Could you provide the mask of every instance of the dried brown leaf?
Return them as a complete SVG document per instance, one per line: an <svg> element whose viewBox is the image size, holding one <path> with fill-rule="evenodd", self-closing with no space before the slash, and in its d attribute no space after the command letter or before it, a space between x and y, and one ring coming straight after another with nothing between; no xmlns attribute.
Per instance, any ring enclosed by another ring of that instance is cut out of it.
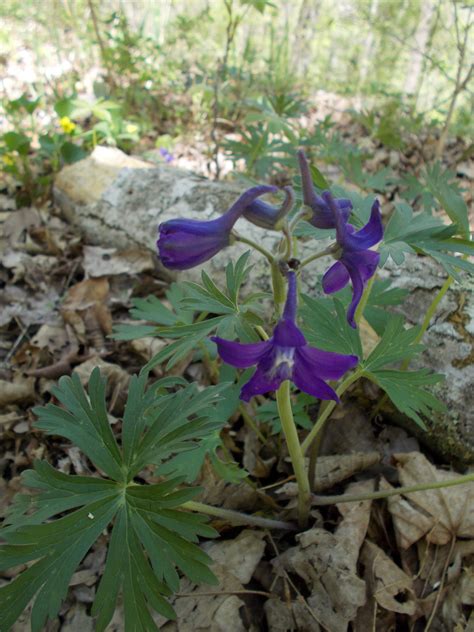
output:
<svg viewBox="0 0 474 632"><path fill-rule="evenodd" d="M11 381L0 380L0 406L4 406L19 403L19 404L31 402L34 397L34 386L35 382L34 378L18 375Z"/></svg>
<svg viewBox="0 0 474 632"><path fill-rule="evenodd" d="M348 454L331 456L320 456L316 464L315 485L315 491L320 492L330 488L339 483L351 477L358 472L363 471L380 462L381 458L379 452L357 452L352 454Z"/></svg>
<svg viewBox="0 0 474 632"><path fill-rule="evenodd" d="M361 561L368 571L368 576L370 592L381 607L387 610L403 614L412 615L416 612L416 602L412 579L406 575L376 544L366 540L361 553Z"/></svg>
<svg viewBox="0 0 474 632"><path fill-rule="evenodd" d="M406 496L409 503L419 515L418 528L425 533L427 538L431 543L440 545L448 543L453 537L474 538L474 482L469 482L455 487L425 490L412 493ZM407 486L425 483L448 481L458 477L456 473L441 470L432 465L424 455L418 452L395 455L401 484ZM400 538L406 537L407 542L411 540L412 533L406 531L403 521L399 520L396 524L397 531L401 532ZM395 504L396 510L399 511L400 504ZM415 512L411 518L412 525L415 518Z"/></svg>

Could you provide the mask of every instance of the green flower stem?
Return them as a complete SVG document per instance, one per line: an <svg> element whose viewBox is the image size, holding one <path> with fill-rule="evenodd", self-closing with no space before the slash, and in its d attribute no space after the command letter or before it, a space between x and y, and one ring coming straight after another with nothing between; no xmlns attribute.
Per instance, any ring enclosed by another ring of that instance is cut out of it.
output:
<svg viewBox="0 0 474 632"><path fill-rule="evenodd" d="M285 261L291 258L293 254L293 241L292 234L288 225L287 224L281 229L284 235L285 241L285 252L283 258Z"/></svg>
<svg viewBox="0 0 474 632"><path fill-rule="evenodd" d="M271 272L272 284L274 300L274 304L277 317L281 315L286 298L286 286L284 278L280 271L279 267L276 261L273 261L271 265Z"/></svg>
<svg viewBox="0 0 474 632"><path fill-rule="evenodd" d="M316 253L312 255L301 261L300 265L300 269L304 267L313 261L317 259L334 253L336 244L333 244L324 250Z"/></svg>
<svg viewBox="0 0 474 632"><path fill-rule="evenodd" d="M255 326L255 328L262 339L263 340L267 340L270 338L264 329L264 328L259 325Z"/></svg>
<svg viewBox="0 0 474 632"><path fill-rule="evenodd" d="M192 511L194 511L222 519L232 524L246 526L253 526L270 529L291 530L295 530L295 525L284 521L269 519L252 515L247 515L237 511L220 508L195 501L189 501L182 504L181 508Z"/></svg>
<svg viewBox="0 0 474 632"><path fill-rule="evenodd" d="M365 287L360 301L358 305L354 316L354 320L357 326L358 326L365 310L373 285L376 279L376 273L370 279Z"/></svg>
<svg viewBox="0 0 474 632"><path fill-rule="evenodd" d="M347 494L328 496L312 496L312 503L320 506L329 505L345 502L357 502L367 500L383 499L394 496L403 494L404 495L421 491L436 489L440 489L459 485L474 481L474 472L451 480L428 483L422 483L417 485L402 487L390 490L357 494Z"/></svg>
<svg viewBox="0 0 474 632"><path fill-rule="evenodd" d="M430 305L427 311L419 332L413 343L415 345L420 343L423 337L426 332L439 304L449 289L454 280L453 276L448 276L444 283ZM411 359L405 359L401 366L401 370L407 370Z"/></svg>
<svg viewBox="0 0 474 632"><path fill-rule="evenodd" d="M308 476L311 489L314 493L316 484L316 466L323 437L325 425L323 425L320 431L316 435L309 449L309 455ZM331 400L322 401L319 411L319 415L323 416L328 405L330 404Z"/></svg>
<svg viewBox="0 0 474 632"><path fill-rule="evenodd" d="M237 241L247 244L267 258L267 259L272 265L275 261L275 259L271 253L263 247L258 244L252 240L237 234L233 233L233 235Z"/></svg>
<svg viewBox="0 0 474 632"><path fill-rule="evenodd" d="M289 228L291 232L292 232L300 221L311 218L313 211L307 207L303 205L303 207L295 214L293 218L289 224Z"/></svg>
<svg viewBox="0 0 474 632"><path fill-rule="evenodd" d="M307 452L314 440L321 430L337 404L337 402L330 400L315 425L301 445L302 450L304 455ZM358 368L342 382L336 390L337 395L340 397L349 387L353 383L362 376L363 372L362 368Z"/></svg>
<svg viewBox="0 0 474 632"><path fill-rule="evenodd" d="M290 384L289 380L285 380L276 392L276 396L279 414L290 457L298 486L298 516L300 528L304 528L307 525L310 506L310 497L311 493L310 489L308 476L305 468L303 451L298 436L292 410L290 395Z"/></svg>

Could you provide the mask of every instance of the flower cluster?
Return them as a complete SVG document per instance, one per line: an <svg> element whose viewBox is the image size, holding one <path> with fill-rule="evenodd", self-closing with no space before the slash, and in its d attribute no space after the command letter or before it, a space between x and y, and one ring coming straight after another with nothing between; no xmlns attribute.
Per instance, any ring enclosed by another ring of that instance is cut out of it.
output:
<svg viewBox="0 0 474 632"><path fill-rule="evenodd" d="M213 337L223 361L239 368L257 367L253 377L242 389L241 398L248 401L252 396L276 390L284 380L292 380L298 388L321 399L337 399L336 392L324 381L338 378L357 363L357 358L323 351L308 346L303 334L296 323L297 287L296 273L290 270L287 274L288 290L284 312L270 339L249 345ZM300 151L298 156L302 185L303 201L306 208L308 221L319 229L336 229L336 242L331 250L336 261L325 273L322 282L324 293L331 294L352 283L352 299L347 312L347 320L352 327L356 327L355 316L365 285L375 273L379 260L379 254L369 249L382 239L383 231L379 201L374 201L368 223L357 232L349 220L353 205L349 199L334 198L328 190L318 194L314 189L307 157ZM268 230L284 230L289 235L287 216L295 203L292 187L284 187L285 199L279 208L259 199L263 195L276 192L278 187L262 185L251 188L242 194L223 216L209 221L174 219L160 224L157 246L161 263L169 269L186 270L207 261L235 240L234 226L241 217Z"/></svg>

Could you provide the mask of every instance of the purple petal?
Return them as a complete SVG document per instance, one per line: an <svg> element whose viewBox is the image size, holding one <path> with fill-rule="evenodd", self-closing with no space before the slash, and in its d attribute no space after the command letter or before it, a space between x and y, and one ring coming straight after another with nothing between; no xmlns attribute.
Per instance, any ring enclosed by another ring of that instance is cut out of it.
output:
<svg viewBox="0 0 474 632"><path fill-rule="evenodd" d="M330 191L324 191L322 194L322 199L330 211L332 217L333 225L336 229L336 240L340 245L344 245L344 241L346 233L347 220L339 208L335 200Z"/></svg>
<svg viewBox="0 0 474 632"><path fill-rule="evenodd" d="M368 281L375 273L380 259L380 254L377 252L369 250L366 251L353 253L349 253L343 256L344 261L350 261L352 265L357 267L364 283Z"/></svg>
<svg viewBox="0 0 474 632"><path fill-rule="evenodd" d="M229 232L216 227L215 222L192 222L188 220L175 220L160 225L160 235L157 242L158 254L163 265L171 269L188 269L206 261L229 244Z"/></svg>
<svg viewBox="0 0 474 632"><path fill-rule="evenodd" d="M240 394L240 398L245 401L249 401L253 396L266 393L272 391L276 391L279 387L282 381L281 377L277 375L272 376L265 371L259 366L250 380L243 387Z"/></svg>
<svg viewBox="0 0 474 632"><path fill-rule="evenodd" d="M326 294L331 294L340 290L348 284L350 278L347 269L340 261L336 261L323 276L322 283L323 289Z"/></svg>
<svg viewBox="0 0 474 632"><path fill-rule="evenodd" d="M302 332L292 320L286 319L281 319L274 330L272 339L275 346L286 347L300 347L306 345L306 340Z"/></svg>
<svg viewBox="0 0 474 632"><path fill-rule="evenodd" d="M319 399L326 400L334 400L338 402L339 399L335 391L321 379L315 376L312 372L307 370L304 365L300 363L296 363L293 371L293 375L292 379L295 385L301 390Z"/></svg>
<svg viewBox="0 0 474 632"><path fill-rule="evenodd" d="M296 350L296 361L306 372L319 377L325 380L329 379L336 380L343 376L347 371L357 365L358 361L358 357L354 355L345 355L321 350L307 345Z"/></svg>
<svg viewBox="0 0 474 632"><path fill-rule="evenodd" d="M379 204L378 200L375 200L372 206L371 215L369 221L363 228L349 236L346 236L344 247L353 250L365 250L381 241L383 237L383 227Z"/></svg>
<svg viewBox="0 0 474 632"><path fill-rule="evenodd" d="M333 199L335 206L335 210L332 210L324 198L315 194L313 202L310 206L314 212L313 217L308 221L314 226L321 229L331 229L336 227L335 212L340 217L343 224L346 224L350 215L352 208L352 202L348 199Z"/></svg>
<svg viewBox="0 0 474 632"><path fill-rule="evenodd" d="M231 341L216 337L211 337L211 340L217 344L218 352L223 361L237 368L247 368L258 363L264 354L271 349L272 345L271 341L264 341L256 343L246 344Z"/></svg>
<svg viewBox="0 0 474 632"><path fill-rule="evenodd" d="M279 189L275 186L267 185L259 185L249 189L242 194L222 217L224 218L225 226L230 230L243 213L248 206L255 201L258 197L267 193L274 193Z"/></svg>
<svg viewBox="0 0 474 632"><path fill-rule="evenodd" d="M364 282L360 271L357 265L348 264L347 267L351 280L353 288L352 300L349 306L347 314L347 320L351 327L356 328L356 324L354 319L355 313L362 296L364 288Z"/></svg>
<svg viewBox="0 0 474 632"><path fill-rule="evenodd" d="M303 197L304 203L308 206L312 207L316 196L312 180L309 164L305 154L303 150L299 150L297 153L302 182L302 187Z"/></svg>

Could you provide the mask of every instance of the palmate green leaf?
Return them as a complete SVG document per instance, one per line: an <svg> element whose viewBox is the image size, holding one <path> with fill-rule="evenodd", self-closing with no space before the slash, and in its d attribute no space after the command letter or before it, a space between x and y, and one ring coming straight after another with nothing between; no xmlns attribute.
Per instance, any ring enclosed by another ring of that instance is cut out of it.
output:
<svg viewBox="0 0 474 632"><path fill-rule="evenodd" d="M428 415L430 410L443 410L444 406L433 394L424 388L435 384L445 377L439 374L432 374L427 370L407 371L385 368L389 365L408 360L425 348L416 342L420 327L404 328L403 317L391 315L386 324L380 341L377 346L362 364L363 375L377 384L385 391L393 403L400 411L408 416L424 429L424 423L420 415Z"/></svg>
<svg viewBox="0 0 474 632"><path fill-rule="evenodd" d="M337 298L330 299L322 298L316 299L302 294L303 304L299 311L303 321L302 329L309 344L324 350L345 354L353 354L362 357L362 348L359 334L357 329L353 329L347 322L346 309L342 302Z"/></svg>
<svg viewBox="0 0 474 632"><path fill-rule="evenodd" d="M458 231L457 225L446 226L442 221L425 213L413 214L412 209L407 205L403 203L397 205L395 211L386 227L383 244L380 249L380 264L384 265L389 255L398 266L405 261L405 253L413 253L426 254L441 263L448 273L458 279L457 270L462 269L474 274L474 264L454 254L474 255L474 243L468 239L461 239L453 237Z"/></svg>
<svg viewBox="0 0 474 632"><path fill-rule="evenodd" d="M37 632L44 630L47 620L57 615L72 575L96 540L112 526L112 533L104 572L93 607L93 614L98 616L96 630L103 632L110 622L119 594L123 594L126 632L157 631L151 613L153 609L169 619L175 615L165 598L178 588L178 569L194 581L216 581L208 567L210 560L196 544L199 536L212 537L216 534L205 522L205 518L185 512L180 506L194 497L199 489L182 487L184 477L180 476L149 486L136 484L133 479L143 466L169 459L170 455L191 449L218 426L212 416L226 385L199 391L195 385L182 385L182 379L167 378L146 389L146 374L132 377L122 425L121 445L116 439L107 420L105 397L105 381L96 368L90 377L87 395L77 378L62 378L54 394L63 406L53 405L35 409L40 429L78 442L97 469L104 471L108 478L69 475L56 471L45 462L36 462L33 469L23 474L23 483L26 491L16 497L0 534L0 571L26 563L29 567L7 585L0 587L0 630L7 632L32 600L32 631ZM178 388L176 392L165 390L171 387Z"/></svg>
<svg viewBox="0 0 474 632"><path fill-rule="evenodd" d="M432 167L427 166L425 175L427 188L439 204L442 209L447 213L453 223L457 225L459 234L465 237L469 238L470 231L467 206L459 190L457 183L453 182L454 174L448 171L441 173L441 164L438 162Z"/></svg>
<svg viewBox="0 0 474 632"><path fill-rule="evenodd" d="M143 299L134 299L131 314L134 319L151 321L155 325L131 324L122 324L115 327L113 337L122 340L131 340L145 336L157 336L174 340L147 363L141 371L147 373L159 364L167 362L165 369L169 370L188 355L199 349L203 350L209 336L214 333L225 338L240 338L244 343L259 340L253 326L264 324L257 313L259 306L257 302L261 294L252 295L239 302L239 292L251 268L247 263L251 252L246 252L235 263L229 263L226 269L227 288L222 292L206 273L202 271L202 285L194 283L173 284L165 297L171 305L171 309L154 296Z"/></svg>
<svg viewBox="0 0 474 632"><path fill-rule="evenodd" d="M394 306L402 304L409 293L406 289L391 287L391 283L390 279L380 280L377 279L373 284L364 313L364 317L379 336L382 336L389 321L392 315L387 309L387 307Z"/></svg>
<svg viewBox="0 0 474 632"><path fill-rule="evenodd" d="M183 302L186 295L182 284L172 283L166 294L166 300L171 306L171 308L155 296L150 296L145 299L135 298L131 301L133 306L130 313L133 319L149 321L155 325L131 324L121 324L114 326L112 337L118 340L132 340L152 335L157 335L158 327L160 326L171 327L178 324L192 324L193 320L193 314L187 309L183 309Z"/></svg>
<svg viewBox="0 0 474 632"><path fill-rule="evenodd" d="M418 326L405 329L403 317L396 315L391 315L386 326L381 339L378 344L363 363L364 370L375 372L385 366L411 358L424 349L423 345L417 344L416 339L420 330Z"/></svg>
<svg viewBox="0 0 474 632"><path fill-rule="evenodd" d="M364 373L364 375L380 386L387 394L395 406L403 413L412 419L421 427L426 430L426 426L420 415L428 416L431 410L446 411L446 406L424 387L433 385L443 380L444 375L430 373L427 369L416 371L378 370Z"/></svg>

